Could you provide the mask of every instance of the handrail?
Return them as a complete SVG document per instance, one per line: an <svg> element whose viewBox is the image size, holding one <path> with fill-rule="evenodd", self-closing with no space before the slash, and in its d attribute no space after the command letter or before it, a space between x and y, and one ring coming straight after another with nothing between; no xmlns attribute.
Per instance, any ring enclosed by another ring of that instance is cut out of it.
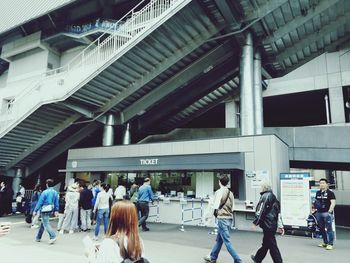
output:
<svg viewBox="0 0 350 263"><path fill-rule="evenodd" d="M65 65L55 69L47 71L38 76L38 79L21 92L11 101L13 108L11 114L20 108L19 105L25 105L25 103L21 103L21 100L26 97L41 86L44 81L59 76L62 78L62 83L71 71L81 68L83 69L89 66L96 66L106 62L118 52L136 36L144 30L153 21L154 21L173 6L178 3L183 3L185 0L150 0L148 4L143 7L139 10L137 9L146 1L143 0L116 22L100 36ZM0 126L0 135L4 129ZM41 103L47 100L38 101L38 102ZM125 22L121 24L122 20Z"/></svg>

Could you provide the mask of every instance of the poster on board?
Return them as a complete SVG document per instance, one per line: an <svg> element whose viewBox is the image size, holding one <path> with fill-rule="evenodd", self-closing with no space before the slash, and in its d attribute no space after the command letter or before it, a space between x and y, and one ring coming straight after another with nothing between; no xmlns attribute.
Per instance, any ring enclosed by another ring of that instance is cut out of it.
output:
<svg viewBox="0 0 350 263"><path fill-rule="evenodd" d="M264 170L259 170L261 171L250 171L246 172L246 177L251 178L251 188L256 189L260 189L261 187L262 182L266 181L269 182L269 176L268 171Z"/></svg>
<svg viewBox="0 0 350 263"><path fill-rule="evenodd" d="M311 201L310 198L310 173L280 173L281 195L281 213L283 220L284 225L294 228L307 227L306 219L310 212Z"/></svg>

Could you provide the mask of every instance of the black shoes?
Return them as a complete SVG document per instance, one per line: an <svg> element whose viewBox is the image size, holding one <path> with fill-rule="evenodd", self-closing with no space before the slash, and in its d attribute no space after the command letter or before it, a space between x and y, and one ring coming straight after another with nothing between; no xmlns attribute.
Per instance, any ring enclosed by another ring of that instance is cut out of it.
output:
<svg viewBox="0 0 350 263"><path fill-rule="evenodd" d="M142 228L142 231L147 232L145 231L150 231L150 229L146 227L147 228Z"/></svg>
<svg viewBox="0 0 350 263"><path fill-rule="evenodd" d="M256 255L251 255L251 259L252 259L254 263L258 263L258 261L256 261L255 256Z"/></svg>

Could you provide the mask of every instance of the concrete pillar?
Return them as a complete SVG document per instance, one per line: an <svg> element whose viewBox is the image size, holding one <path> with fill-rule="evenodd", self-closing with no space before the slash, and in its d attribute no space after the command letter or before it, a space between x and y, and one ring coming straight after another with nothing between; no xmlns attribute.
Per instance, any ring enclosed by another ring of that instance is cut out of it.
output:
<svg viewBox="0 0 350 263"><path fill-rule="evenodd" d="M123 145L127 145L131 144L131 140L130 125L128 122L124 132L123 137L122 143Z"/></svg>
<svg viewBox="0 0 350 263"><path fill-rule="evenodd" d="M263 106L262 89L261 60L261 56L259 51L256 51L254 55L254 106L255 112L254 110L255 124L255 134L262 134L263 126Z"/></svg>
<svg viewBox="0 0 350 263"><path fill-rule="evenodd" d="M23 170L21 168L17 168L15 174L15 175L12 182L12 187L14 194L14 198L19 190L19 185L21 184L23 176Z"/></svg>
<svg viewBox="0 0 350 263"><path fill-rule="evenodd" d="M237 114L238 112L237 103L233 100L225 102L225 127L228 128L238 128L238 118Z"/></svg>
<svg viewBox="0 0 350 263"><path fill-rule="evenodd" d="M103 138L102 145L105 146L110 146L114 145L114 129L115 119L114 115L110 113L106 117L106 123L104 127L103 134Z"/></svg>
<svg viewBox="0 0 350 263"><path fill-rule="evenodd" d="M212 172L206 172L202 171L204 172L197 172L195 173L196 179L196 198L205 198L208 196L212 196L214 191L214 173Z"/></svg>
<svg viewBox="0 0 350 263"><path fill-rule="evenodd" d="M253 94L254 86L253 61L253 39L252 35L249 31L246 35L245 43L242 49L240 65L240 109L241 107L240 113L241 135L252 135L255 133L254 122L254 92Z"/></svg>
<svg viewBox="0 0 350 263"><path fill-rule="evenodd" d="M331 119L331 123L345 123L345 115L344 104L343 93L343 89L340 85L339 87L333 87L329 88L329 99L330 107Z"/></svg>

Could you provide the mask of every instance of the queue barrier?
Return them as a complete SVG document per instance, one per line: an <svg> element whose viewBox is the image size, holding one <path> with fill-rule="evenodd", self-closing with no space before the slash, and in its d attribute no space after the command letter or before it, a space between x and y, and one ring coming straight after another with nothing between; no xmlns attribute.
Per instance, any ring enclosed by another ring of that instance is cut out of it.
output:
<svg viewBox="0 0 350 263"><path fill-rule="evenodd" d="M160 203L159 199L155 199L152 204L149 205L150 210L151 212L151 207L152 208L156 208L156 212L155 213L148 216L148 218L156 217L155 221L153 222L160 223L161 223L160 216ZM153 210L155 209L152 209Z"/></svg>
<svg viewBox="0 0 350 263"><path fill-rule="evenodd" d="M203 199L201 199L200 203L200 207L195 207L194 204L194 198L193 198L189 200L187 199L182 199L181 198L180 203L182 207L182 215L180 231L185 232L185 223L191 222L199 220L201 221L196 225L200 226L204 226L203 219L202 221L203 213ZM191 212L191 218L186 220L185 219L185 213L188 213L186 212ZM194 215L195 211L199 211L198 210L200 211L200 217L195 218ZM189 208L185 208L185 207L188 203L188 201L191 202L191 207Z"/></svg>

